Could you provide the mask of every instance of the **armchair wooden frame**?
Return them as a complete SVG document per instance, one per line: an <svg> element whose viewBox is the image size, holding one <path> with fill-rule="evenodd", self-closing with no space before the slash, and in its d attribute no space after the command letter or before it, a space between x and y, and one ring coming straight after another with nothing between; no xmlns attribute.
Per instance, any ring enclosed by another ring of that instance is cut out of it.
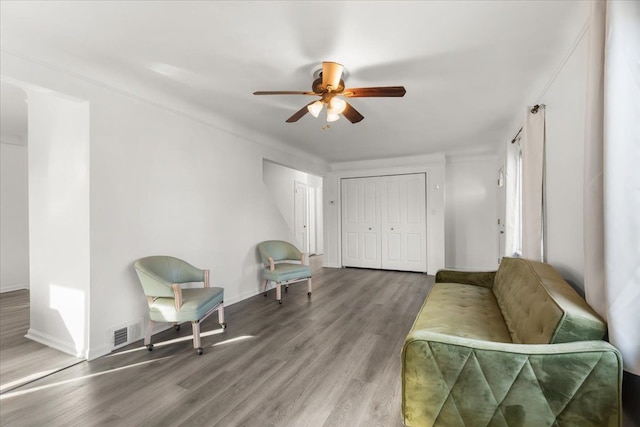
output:
<svg viewBox="0 0 640 427"><path fill-rule="evenodd" d="M175 330L180 330L180 323L187 321L191 322L193 334L193 346L199 355L203 353L200 334L200 324L214 312L218 311L218 321L222 329L226 329L224 313L223 288L210 288L210 269L202 270L192 266L184 261L172 257L156 256L140 259L135 264L135 268L146 295L150 313L145 332L144 344L150 352L155 346L150 342L156 322L165 322L172 323ZM203 283L203 288L212 290L204 293L191 288L183 289L182 284L191 283L200 281ZM154 267L164 269L163 274L153 271ZM185 315L183 310L187 302L189 308ZM173 280L167 280L169 275L173 276Z"/></svg>
<svg viewBox="0 0 640 427"><path fill-rule="evenodd" d="M312 277L295 279L290 280L281 282L276 282L276 298L280 304L282 303L281 288L282 285L285 285L285 292L289 291L288 290L289 284L291 284L307 280L308 282L308 290L307 294L310 298L312 294ZM272 257L268 257L269 263L269 270L274 273L275 270L275 262ZM265 298L267 295L267 290L268 284L270 280L266 278L264 285L263 290ZM303 253L301 257L300 263L305 266L305 254Z"/></svg>
<svg viewBox="0 0 640 427"><path fill-rule="evenodd" d="M264 270L264 281L263 291L266 298L267 290L269 282L274 282L276 290L276 300L282 305L282 284L287 292L289 284L291 284L303 281L308 281L308 290L307 294L310 299L312 292L312 281L310 268L306 263L306 254L298 250L295 246L288 242L279 240L262 241L257 247L261 257Z"/></svg>

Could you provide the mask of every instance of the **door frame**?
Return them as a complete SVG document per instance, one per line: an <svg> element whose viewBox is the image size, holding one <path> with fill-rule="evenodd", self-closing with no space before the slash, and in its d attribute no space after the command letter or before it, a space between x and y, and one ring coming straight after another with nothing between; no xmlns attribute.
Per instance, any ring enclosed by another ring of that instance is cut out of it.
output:
<svg viewBox="0 0 640 427"><path fill-rule="evenodd" d="M343 220L342 190L343 180L350 179L375 178L381 178L393 176L412 175L424 175L425 189L424 210L425 208L425 240L423 249L425 254L425 273L429 273L429 247L432 241L430 238L430 231L429 198L430 194L429 189L430 174L428 169L421 169L415 171L405 170L401 172L379 173L380 174L347 175L337 177L337 185L338 195L337 199L338 207L337 213L338 237L337 247L338 257L338 261L341 268L345 268L343 261L342 246L343 248L343 229L342 218ZM437 188L440 189L439 183ZM438 269L443 267L437 267Z"/></svg>

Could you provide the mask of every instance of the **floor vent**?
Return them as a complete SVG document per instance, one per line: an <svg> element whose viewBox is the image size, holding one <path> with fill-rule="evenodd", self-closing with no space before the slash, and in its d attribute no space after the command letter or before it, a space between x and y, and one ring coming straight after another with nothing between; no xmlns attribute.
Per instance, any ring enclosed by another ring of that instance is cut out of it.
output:
<svg viewBox="0 0 640 427"><path fill-rule="evenodd" d="M113 340L113 347L117 347L126 343L127 343L128 339L128 327L123 327L125 328L121 328L114 331Z"/></svg>

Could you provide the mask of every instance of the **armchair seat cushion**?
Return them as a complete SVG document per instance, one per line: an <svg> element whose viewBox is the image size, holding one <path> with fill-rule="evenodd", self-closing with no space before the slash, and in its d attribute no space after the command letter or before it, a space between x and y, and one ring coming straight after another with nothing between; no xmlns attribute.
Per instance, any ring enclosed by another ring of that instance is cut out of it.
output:
<svg viewBox="0 0 640 427"><path fill-rule="evenodd" d="M220 287L203 288L182 289L183 303L179 311L176 311L174 298L156 298L150 305L150 320L158 322L179 322L190 321L201 318L214 307L223 301L224 293L224 289Z"/></svg>
<svg viewBox="0 0 640 427"><path fill-rule="evenodd" d="M283 282L298 279L305 279L311 277L311 270L309 266L301 264L285 263L275 264L274 272L266 268L264 274L264 279L276 282Z"/></svg>
<svg viewBox="0 0 640 427"><path fill-rule="evenodd" d="M511 343L512 340L501 311L491 288L454 283L436 283L432 289L413 325L413 330L426 330L430 332L447 334L462 337L496 342Z"/></svg>

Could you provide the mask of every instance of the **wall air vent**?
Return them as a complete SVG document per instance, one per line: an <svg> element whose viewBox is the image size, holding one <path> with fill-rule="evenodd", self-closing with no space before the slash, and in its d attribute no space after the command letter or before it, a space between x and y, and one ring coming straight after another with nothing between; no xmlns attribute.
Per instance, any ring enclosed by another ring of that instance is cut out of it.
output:
<svg viewBox="0 0 640 427"><path fill-rule="evenodd" d="M128 339L128 329L129 328L126 327L115 330L113 336L113 344L114 348L122 345L127 343Z"/></svg>

